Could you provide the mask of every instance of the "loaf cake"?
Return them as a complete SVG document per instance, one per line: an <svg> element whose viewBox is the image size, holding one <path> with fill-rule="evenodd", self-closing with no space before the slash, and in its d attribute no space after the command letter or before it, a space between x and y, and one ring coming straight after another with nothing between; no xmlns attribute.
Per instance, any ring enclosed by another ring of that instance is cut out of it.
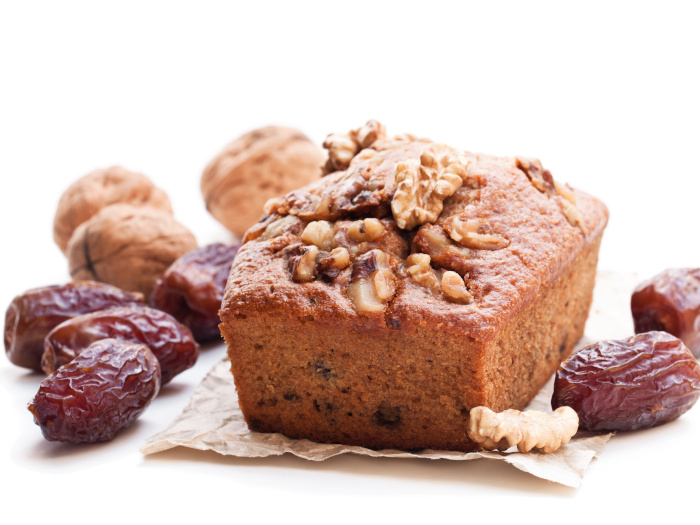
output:
<svg viewBox="0 0 700 525"><path fill-rule="evenodd" d="M220 315L240 405L251 431L283 433L289 437L383 449L432 449L470 451L478 447L466 436L469 410L482 405L497 411L524 408L582 336L591 301L598 251L609 212L599 200L558 182L536 159L475 154L409 135L388 138L382 124L372 121L346 135L330 135L324 144L328 151L326 175L303 188L267 202L262 220L248 230L229 277Z"/></svg>

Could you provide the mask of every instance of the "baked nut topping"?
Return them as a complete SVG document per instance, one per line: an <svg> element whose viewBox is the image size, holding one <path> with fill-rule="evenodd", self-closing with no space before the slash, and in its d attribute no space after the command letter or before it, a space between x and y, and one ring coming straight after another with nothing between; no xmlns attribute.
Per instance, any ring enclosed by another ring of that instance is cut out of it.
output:
<svg viewBox="0 0 700 525"><path fill-rule="evenodd" d="M277 237L290 230L296 223L301 222L295 216L287 215L271 222L262 233L260 237L263 240L268 240Z"/></svg>
<svg viewBox="0 0 700 525"><path fill-rule="evenodd" d="M474 299L467 289L465 282L460 275L452 271L447 271L442 275L441 288L447 299L451 302L462 304L470 304Z"/></svg>
<svg viewBox="0 0 700 525"><path fill-rule="evenodd" d="M386 130L384 125L375 120L369 120L364 126L357 131L357 141L362 149L370 148L376 140L380 140L386 138Z"/></svg>
<svg viewBox="0 0 700 525"><path fill-rule="evenodd" d="M326 173L330 173L346 169L359 150L359 146L355 140L349 135L341 134L329 134L323 143L323 147L328 150L328 160L325 169Z"/></svg>
<svg viewBox="0 0 700 525"><path fill-rule="evenodd" d="M377 219L371 218L360 220L353 222L348 229L348 234L351 240L355 242L372 242L381 236L385 231L383 224Z"/></svg>
<svg viewBox="0 0 700 525"><path fill-rule="evenodd" d="M357 258L352 266L351 282L348 286L347 294L358 312L374 312L383 310L386 304L396 294L396 278L389 268L389 256L380 250L374 249Z"/></svg>
<svg viewBox="0 0 700 525"><path fill-rule="evenodd" d="M524 172L536 189L550 196L556 196L564 215L569 223L573 226L581 228L582 232L586 234L587 230L583 222L581 214L575 206L575 197L573 192L563 184L556 182L549 171L544 169L541 163L538 159L532 159L517 157L515 159L517 168Z"/></svg>
<svg viewBox="0 0 700 525"><path fill-rule="evenodd" d="M328 251L331 249L333 238L333 228L328 221L311 221L305 228L301 236L301 240L306 244L312 244L322 250Z"/></svg>
<svg viewBox="0 0 700 525"><path fill-rule="evenodd" d="M552 195L555 191L555 184L550 171L544 169L541 163L538 159L534 159L521 157L516 157L515 160L517 168L524 172L534 186L538 191Z"/></svg>
<svg viewBox="0 0 700 525"><path fill-rule="evenodd" d="M353 159L361 150L370 148L375 141L386 137L386 131L384 126L376 120L370 120L361 128L352 131L347 134L329 134L323 144L323 147L328 150L328 160L324 168L324 174L347 169Z"/></svg>
<svg viewBox="0 0 700 525"><path fill-rule="evenodd" d="M304 245L300 243L287 247L288 261L288 267L294 281L297 282L308 282L313 280L316 276L316 258L320 252L315 245Z"/></svg>
<svg viewBox="0 0 700 525"><path fill-rule="evenodd" d="M476 219L471 219L463 221L456 217L449 223L447 230L451 238L462 245L470 248L477 249L495 250L504 248L508 246L509 241L499 235L487 233L479 233L484 226Z"/></svg>
<svg viewBox="0 0 700 525"><path fill-rule="evenodd" d="M509 409L499 413L495 413L487 407L473 407L470 412L468 433L470 438L487 450L498 450L503 451L515 445L520 452L528 452L534 448L546 453L552 452L569 442L578 429L579 420L575 411L569 407L561 407L549 414L535 411L520 411Z"/></svg>
<svg viewBox="0 0 700 525"><path fill-rule="evenodd" d="M462 184L463 178L466 174L466 166L456 158L445 154L438 159L433 151L427 150L421 154L420 162L410 161L399 162L396 166L396 190L392 199L391 207L394 218L399 227L406 230L410 230L422 224L435 222L443 208L443 200L452 195Z"/></svg>
<svg viewBox="0 0 700 525"><path fill-rule="evenodd" d="M332 279L336 277L340 271L344 269L350 265L350 255L347 249L343 247L339 247L332 250L329 255L320 259L317 263L316 269L319 274L323 274Z"/></svg>
<svg viewBox="0 0 700 525"><path fill-rule="evenodd" d="M563 197L559 195L558 199L565 217L572 226L576 226L580 227L583 232L586 233L586 228L583 222L582 216L578 210L570 201Z"/></svg>
<svg viewBox="0 0 700 525"><path fill-rule="evenodd" d="M439 293L440 289L440 284L434 271L430 265L431 258L428 254L420 253L415 253L408 256L405 262L406 268L406 273L417 283L435 293Z"/></svg>

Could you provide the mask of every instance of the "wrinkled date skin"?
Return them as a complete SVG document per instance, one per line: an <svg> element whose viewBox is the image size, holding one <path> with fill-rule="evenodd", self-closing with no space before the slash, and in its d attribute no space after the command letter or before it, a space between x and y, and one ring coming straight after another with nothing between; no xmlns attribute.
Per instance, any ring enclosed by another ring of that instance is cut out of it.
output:
<svg viewBox="0 0 700 525"><path fill-rule="evenodd" d="M553 410L562 406L570 406L578 413L581 430L632 430L648 428L674 420L691 408L700 396L700 366L684 343L675 337L664 332L649 332L624 340L599 342L588 346L571 355L568 360L562 362L556 374L552 404Z"/></svg>
<svg viewBox="0 0 700 525"><path fill-rule="evenodd" d="M217 243L199 248L177 259L156 283L151 298L151 304L157 308L169 313L182 323L189 327L197 341L204 342L221 338L218 326L220 322L218 314L232 263L240 246Z"/></svg>
<svg viewBox="0 0 700 525"><path fill-rule="evenodd" d="M92 344L70 363L64 366L43 380L37 394L28 407L46 440L76 443L92 443L112 440L117 432L132 423L147 407L160 390L160 366L156 357L145 345L114 339L105 339Z"/></svg>
<svg viewBox="0 0 700 525"><path fill-rule="evenodd" d="M41 370L41 360L44 349L44 338L54 327L67 320L76 316L113 307L124 306L145 305L142 294L125 291L110 285L89 281L80 281L62 285L57 285L30 290L14 298L6 312L4 334L4 343L8 358L15 365L39 371Z"/></svg>
<svg viewBox="0 0 700 525"><path fill-rule="evenodd" d="M657 330L667 332L681 339L691 351L696 358L700 358L700 268L694 269L670 269L663 272L638 286L631 297L631 308L635 326L635 333L640 333Z"/></svg>
<svg viewBox="0 0 700 525"><path fill-rule="evenodd" d="M175 376L194 365L199 355L199 347L188 328L181 324L167 313L148 307L147 306L116 308L79 316L64 322L52 330L45 339L45 348L42 360L42 368L48 375L72 360L91 344L101 339L114 338L144 344L152 351L159 361L162 375L161 384L166 384Z"/></svg>

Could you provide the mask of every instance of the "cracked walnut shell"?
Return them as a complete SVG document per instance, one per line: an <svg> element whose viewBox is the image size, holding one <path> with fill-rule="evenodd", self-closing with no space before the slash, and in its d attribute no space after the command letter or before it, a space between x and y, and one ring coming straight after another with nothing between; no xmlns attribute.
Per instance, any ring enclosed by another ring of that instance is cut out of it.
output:
<svg viewBox="0 0 700 525"><path fill-rule="evenodd" d="M246 133L226 146L205 168L201 181L201 190L208 211L222 224L237 236L242 237L246 230L258 221L268 200L310 183L320 177L324 156L320 149L298 130L285 127L269 126Z"/></svg>
<svg viewBox="0 0 700 525"><path fill-rule="evenodd" d="M147 206L167 212L172 213L171 205L168 197L164 191L157 187L144 175L130 171L120 166L114 166L109 168L96 170L75 181L63 194L58 205L54 220L54 240L61 250L66 253L70 238L76 228L106 206L118 203L124 203L139 206Z"/></svg>
<svg viewBox="0 0 700 525"><path fill-rule="evenodd" d="M198 247L196 240L192 233L167 213L147 207L138 207L125 204L116 204L103 209L76 229L69 242L67 252L70 273L73 280L91 280L109 283L125 290L138 291L149 297L155 282L176 259Z"/></svg>

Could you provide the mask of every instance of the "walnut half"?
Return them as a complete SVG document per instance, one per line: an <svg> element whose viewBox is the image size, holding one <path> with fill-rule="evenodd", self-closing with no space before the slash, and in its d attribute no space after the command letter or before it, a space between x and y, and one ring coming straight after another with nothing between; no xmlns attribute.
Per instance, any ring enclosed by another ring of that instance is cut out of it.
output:
<svg viewBox="0 0 700 525"><path fill-rule="evenodd" d="M442 211L444 199L454 194L461 185L466 174L466 166L458 159L445 154L439 157L431 150L426 150L421 154L420 161L398 162L396 168L396 190L392 199L391 206L393 216L400 229L410 230L419 225L427 223L434 223Z"/></svg>
<svg viewBox="0 0 700 525"><path fill-rule="evenodd" d="M578 430L579 421L577 413L571 408L566 405L549 414L536 411L530 411L522 412L511 409L496 413L486 407L475 407L470 410L468 433L470 438L487 450L498 450L503 451L516 445L520 452L528 452L534 448L546 453L553 452L568 442Z"/></svg>

